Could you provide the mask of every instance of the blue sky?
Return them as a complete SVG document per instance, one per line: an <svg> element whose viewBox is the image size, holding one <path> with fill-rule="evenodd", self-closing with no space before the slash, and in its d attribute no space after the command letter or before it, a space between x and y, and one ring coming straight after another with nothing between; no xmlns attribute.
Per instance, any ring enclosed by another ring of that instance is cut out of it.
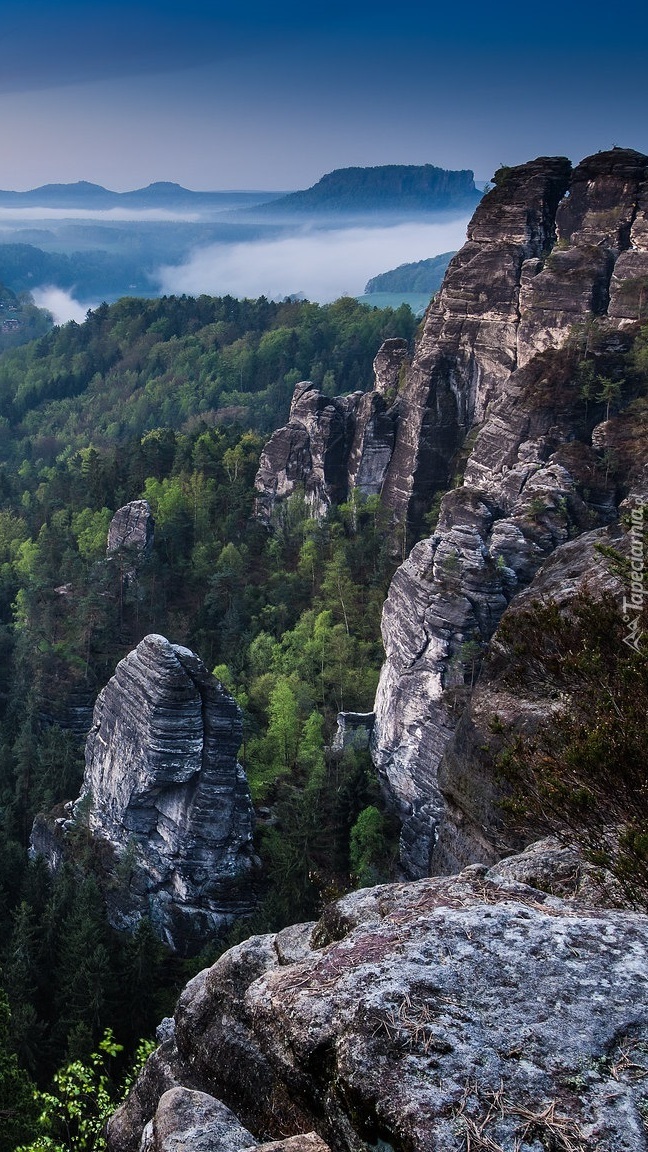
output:
<svg viewBox="0 0 648 1152"><path fill-rule="evenodd" d="M539 154L566 154L577 160L589 152L619 144L648 151L648 17L637 0L604 11L581 2L551 8L509 3L424 4L411 0L388 6L366 0L220 3L198 0L119 3L36 0L0 1L0 188L25 188L48 182L88 179L121 190L166 178L193 188L291 188L307 186L333 168L356 164L424 163L473 168L478 179L487 179L499 164L521 162Z"/></svg>

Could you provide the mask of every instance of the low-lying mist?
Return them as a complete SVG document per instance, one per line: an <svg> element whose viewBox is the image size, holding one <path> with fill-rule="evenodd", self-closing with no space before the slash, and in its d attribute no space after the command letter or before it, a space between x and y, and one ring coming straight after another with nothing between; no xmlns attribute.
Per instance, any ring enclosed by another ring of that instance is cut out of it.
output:
<svg viewBox="0 0 648 1152"><path fill-rule="evenodd" d="M81 323L85 320L88 309L95 308L97 303L82 303L75 299L72 294L61 288L50 285L36 288L32 290L31 295L37 307L49 310L56 324L62 324L72 320Z"/></svg>
<svg viewBox="0 0 648 1152"><path fill-rule="evenodd" d="M461 247L464 242L468 217L442 223L404 223L391 226L342 228L327 230L302 230L289 236L230 244L220 243L197 249L183 265L161 267L157 275L161 293L224 295L255 298L263 294L272 300L300 294L313 301L327 303L343 295L361 295L368 279L402 264L420 260Z"/></svg>

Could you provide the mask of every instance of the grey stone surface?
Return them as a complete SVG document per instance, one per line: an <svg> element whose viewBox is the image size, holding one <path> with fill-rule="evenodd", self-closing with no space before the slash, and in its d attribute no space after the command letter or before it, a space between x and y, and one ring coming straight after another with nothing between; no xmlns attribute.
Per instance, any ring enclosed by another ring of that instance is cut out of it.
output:
<svg viewBox="0 0 648 1152"><path fill-rule="evenodd" d="M374 713L340 712L337 716L337 729L332 745L333 750L340 752L347 748L365 751L369 748L374 721Z"/></svg>
<svg viewBox="0 0 648 1152"><path fill-rule="evenodd" d="M551 725L559 700L549 696L542 681L533 689L519 685L513 692L507 681L511 641L503 639L502 630L498 628L493 635L478 681L444 750L439 765L437 783L443 797L444 807L430 861L434 873L449 874L472 862L493 863L519 846L504 829L498 803L502 796L493 774L491 748L493 741L492 724L495 717L512 732L531 733ZM517 594L501 621L515 634L516 617L536 604L551 601L565 611L579 592L597 598L611 593L621 603L624 592L622 582L601 552L601 548L612 549L621 556L629 555L630 538L621 525L614 524L606 528L586 532L558 547L541 567L532 583ZM614 902L623 902L618 891ZM609 877L605 887L612 889Z"/></svg>
<svg viewBox="0 0 648 1152"><path fill-rule="evenodd" d="M312 515L317 518L323 516L330 505L345 500L348 492L347 462L355 428L355 413L361 398L360 391L344 397L331 398L324 396L311 381L301 381L295 387L288 424L274 433L264 448L255 480L256 497L256 514L269 524L276 503L293 494L297 488L302 490Z"/></svg>
<svg viewBox="0 0 648 1152"><path fill-rule="evenodd" d="M415 521L435 487L447 487L454 455L464 439L464 478L443 498L435 534L417 544L394 577L383 612L383 638L386 655L376 699L372 750L387 797L404 820L400 856L407 875L420 877L438 869L472 858L493 859L494 848L474 817L486 795L487 780L470 785L466 771L458 795L474 792L469 822L453 802L455 848L437 848L449 804L438 777L447 747L465 741L460 762L471 755L471 744L461 718L484 653L508 603L529 585L550 554L580 533L615 521L622 488L608 482L601 462L607 452L617 460L624 487L644 483L648 441L647 421L631 413L606 420L596 427L586 421L577 381L578 360L591 340L591 318L598 318L597 355L623 346L627 324L637 318L640 289L631 277L642 268L648 228L645 223L648 158L629 150L615 149L584 160L570 177L567 161L541 159L515 169L481 203L468 230L468 242L450 264L443 289L428 313L400 401L397 441L383 488L383 499ZM621 291L630 274L630 297ZM609 300L624 300L615 312Z"/></svg>
<svg viewBox="0 0 648 1152"><path fill-rule="evenodd" d="M168 1090L160 1099L145 1145L148 1152L184 1152L189 1148L194 1152L234 1152L255 1146L256 1142L252 1136L239 1122L234 1114L222 1103L208 1094L182 1087L175 1087Z"/></svg>
<svg viewBox="0 0 648 1152"><path fill-rule="evenodd" d="M311 945L288 963L282 963L273 937L254 937L230 951L188 985L176 1008L177 1061L195 1088L225 1101L251 1133L284 1136L315 1131L333 1148L355 1152L364 1145L386 1144L399 1152L459 1152L478 1131L506 1152L522 1148L570 1147L605 1152L639 1152L647 1147L643 1119L648 1099L648 917L588 905L573 893L565 900L513 879L514 860L500 866L508 875L476 865L455 876L361 890L331 905L309 936ZM542 854L553 857L559 886L570 863L554 845L536 849L535 871ZM136 1145L115 1138L109 1126L109 1152L132 1152ZM132 1141L149 1120L136 1100ZM520 876L534 870L529 854L517 867ZM561 1131L572 1143L555 1143Z"/></svg>
<svg viewBox="0 0 648 1152"><path fill-rule="evenodd" d="M109 558L121 553L126 553L131 562L145 558L152 550L154 538L154 521L149 503L145 500L135 500L117 510L110 524L107 545L107 554Z"/></svg>
<svg viewBox="0 0 648 1152"><path fill-rule="evenodd" d="M192 652L157 635L148 635L118 666L112 679L98 697L86 746L86 767L82 792L75 806L75 819L86 823L102 863L105 894L110 922L119 929L132 930L143 915L147 915L161 937L174 949L190 952L252 907L253 811L246 778L236 756L241 740L241 718L237 704ZM55 864L41 831L32 844Z"/></svg>
<svg viewBox="0 0 648 1152"><path fill-rule="evenodd" d="M313 516L320 519L330 506L343 500L355 489L363 496L380 495L394 448L399 415L397 396L402 371L407 362L408 346L406 340L395 338L384 341L374 360L373 388L365 393L357 392L347 396L328 398L310 381L301 381L295 387L287 426L277 430L264 447L255 481L257 515L269 524L275 505L301 487Z"/></svg>

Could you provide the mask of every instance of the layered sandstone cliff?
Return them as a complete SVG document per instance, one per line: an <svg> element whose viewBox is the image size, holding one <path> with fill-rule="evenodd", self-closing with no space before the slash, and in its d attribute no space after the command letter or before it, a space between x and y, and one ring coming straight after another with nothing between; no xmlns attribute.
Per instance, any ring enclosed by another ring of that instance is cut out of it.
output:
<svg viewBox="0 0 648 1152"><path fill-rule="evenodd" d="M142 916L148 916L161 937L175 950L193 951L206 939L219 934L232 919L251 910L251 894L253 812L245 775L236 758L241 739L241 720L238 706L192 651L150 634L118 665L115 674L98 698L86 747L86 767L82 793L74 807L74 821L38 817L32 837L32 853L45 855L54 868L70 854L69 831L84 826L100 865L110 922L119 929L131 930Z"/></svg>
<svg viewBox="0 0 648 1152"><path fill-rule="evenodd" d="M510 171L482 202L470 226L468 242L450 266L442 292L429 312L402 397L397 442L383 494L394 508L416 520L464 436L465 473L462 482L442 499L436 532L416 545L394 578L382 617L386 658L377 695L373 744L375 760L387 792L403 817L402 861L408 875L421 877L440 865L434 853L448 807L437 777L483 655L505 609L520 590L531 584L549 555L581 533L617 521L619 503L633 487L638 494L647 489L648 430L632 409L616 413L584 396L579 374L584 361L600 379L612 372L640 317L647 252L646 196L648 188L648 157L616 148L583 161L570 178L567 162L542 159Z"/></svg>
<svg viewBox="0 0 648 1152"><path fill-rule="evenodd" d="M646 458L648 432L635 412L616 412L596 399L595 379L615 379L619 358L645 314L648 297L648 157L616 147L583 160L574 171L565 158L543 158L497 173L495 188L481 201L469 226L467 242L451 262L440 293L430 307L408 371L404 342L388 341L375 360L376 384L367 394L328 401L309 385L297 385L289 425L275 434L266 449L257 480L260 506L268 518L273 504L301 484L316 516L354 489L367 495L379 494L408 538L417 533L434 500L449 488L459 467L464 472L443 499L435 534L417 543L393 580L382 618L386 657L376 701L373 754L388 796L404 819L401 859L409 876L428 875L447 804L438 785L439 766L463 709L460 690L473 684L482 657L507 605L534 577L552 552L581 533L616 521L618 501L647 484L636 462ZM589 392L583 387L582 363L590 368Z"/></svg>

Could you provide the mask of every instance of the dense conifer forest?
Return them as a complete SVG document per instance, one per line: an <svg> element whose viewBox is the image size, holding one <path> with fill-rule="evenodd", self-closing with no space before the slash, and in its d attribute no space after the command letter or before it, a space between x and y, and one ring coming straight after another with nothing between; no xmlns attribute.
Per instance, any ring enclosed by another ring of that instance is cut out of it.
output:
<svg viewBox="0 0 648 1152"><path fill-rule="evenodd" d="M79 829L77 849L85 879L68 863L52 880L41 861L28 862L27 848L33 817L79 795L83 770L83 737L93 701L121 658L151 631L192 647L235 695L244 713L243 759L259 814L258 850L264 865L255 922L235 927L230 938L312 917L331 895L390 875L393 839L366 753L328 753L338 709L371 710L382 654L379 631L380 610L395 562L387 550L384 515L376 500L342 505L321 524L311 519L301 495L283 505L270 532L253 517L253 481L266 433L285 421L296 380L310 377L332 394L367 388L372 384L372 360L384 337L412 337L415 322L408 308L378 312L344 299L332 305L205 298L120 301L90 313L84 325L70 323L0 357L0 939L3 993L0 1003L0 1112L12 1119L0 1141L2 1152L36 1136L37 1128L28 1077L44 1091L59 1068L56 1094L43 1103L51 1146L93 1148L96 1134L71 1136L62 1096L84 1091L77 1078L96 1077L89 1095L99 1100L101 1076L116 1085L188 976L226 946L223 940L189 965L166 952L144 920L135 936L121 936L106 925L100 888L92 878L91 844ZM155 519L155 549L135 580L126 581L120 563L106 558L107 531L115 509L140 496L149 500Z"/></svg>

